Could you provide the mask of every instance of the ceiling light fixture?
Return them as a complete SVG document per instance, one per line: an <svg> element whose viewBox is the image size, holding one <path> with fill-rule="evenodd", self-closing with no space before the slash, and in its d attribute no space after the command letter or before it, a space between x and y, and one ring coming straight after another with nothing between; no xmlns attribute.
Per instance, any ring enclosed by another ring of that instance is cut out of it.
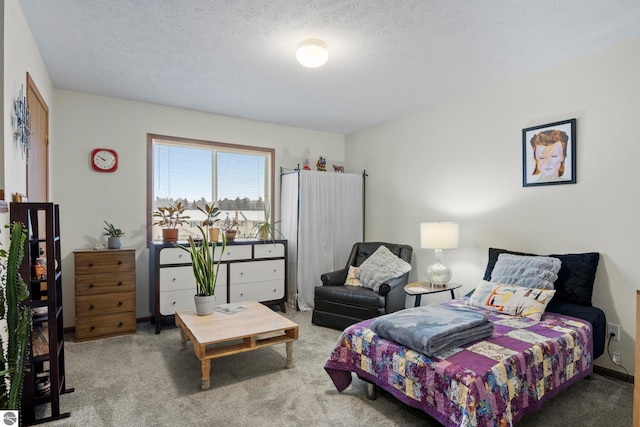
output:
<svg viewBox="0 0 640 427"><path fill-rule="evenodd" d="M329 55L328 51L324 42L320 40L310 39L302 42L296 52L296 58L301 65L310 68L316 68L322 66L327 62Z"/></svg>

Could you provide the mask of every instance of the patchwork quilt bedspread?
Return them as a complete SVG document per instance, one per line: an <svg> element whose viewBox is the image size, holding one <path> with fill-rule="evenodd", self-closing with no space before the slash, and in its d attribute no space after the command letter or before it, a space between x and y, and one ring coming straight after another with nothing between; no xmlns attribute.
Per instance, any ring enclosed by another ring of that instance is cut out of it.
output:
<svg viewBox="0 0 640 427"><path fill-rule="evenodd" d="M555 313L545 313L539 321L489 311L490 321L494 323L494 331L491 337L448 350L430 357L376 335L369 327L373 319L357 323L344 330L325 365L325 369L339 392L345 390L352 382L352 373L381 387L406 404L422 410L446 426L512 426L525 415L538 409L545 402L576 381L593 372L591 326L588 322ZM486 312L482 309L468 306L464 298L440 304L446 307L463 307Z"/></svg>

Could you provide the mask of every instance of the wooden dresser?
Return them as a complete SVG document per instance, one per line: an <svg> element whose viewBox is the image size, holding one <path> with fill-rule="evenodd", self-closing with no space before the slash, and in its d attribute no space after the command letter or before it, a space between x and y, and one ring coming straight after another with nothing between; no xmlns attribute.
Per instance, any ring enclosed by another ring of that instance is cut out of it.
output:
<svg viewBox="0 0 640 427"><path fill-rule="evenodd" d="M256 301L271 305L278 305L284 313L287 290L286 270L287 272L287 240L260 241L256 240L236 240L228 243L222 256L215 292L216 304ZM194 309L195 280L189 254L171 243L153 242L150 246L150 308L156 327L156 333L160 332L163 319L174 316L175 311ZM220 247L215 258L219 256Z"/></svg>
<svg viewBox="0 0 640 427"><path fill-rule="evenodd" d="M112 336L136 333L136 292L135 249L106 249L104 250L74 250L75 265L76 324L75 329L75 341L83 341Z"/></svg>

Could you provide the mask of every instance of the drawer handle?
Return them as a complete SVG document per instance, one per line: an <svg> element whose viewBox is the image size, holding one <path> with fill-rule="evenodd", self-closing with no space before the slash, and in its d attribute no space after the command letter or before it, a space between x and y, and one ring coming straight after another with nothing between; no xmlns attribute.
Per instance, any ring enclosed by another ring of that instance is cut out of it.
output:
<svg viewBox="0 0 640 427"><path fill-rule="evenodd" d="M122 262L120 259L117 263L117 265L121 265L122 263Z"/></svg>
<svg viewBox="0 0 640 427"><path fill-rule="evenodd" d="M93 267L94 265L91 261L88 265L89 267Z"/></svg>
<svg viewBox="0 0 640 427"><path fill-rule="evenodd" d="M241 277L244 273L245 272L240 272Z"/></svg>
<svg viewBox="0 0 640 427"><path fill-rule="evenodd" d="M121 302L120 300L118 303L118 306L122 306L123 304L122 300Z"/></svg>
<svg viewBox="0 0 640 427"><path fill-rule="evenodd" d="M179 254L178 258L182 258L183 256L183 254Z"/></svg>
<svg viewBox="0 0 640 427"><path fill-rule="evenodd" d="M274 269L273 271L274 273L277 272L277 269Z"/></svg>
<svg viewBox="0 0 640 427"><path fill-rule="evenodd" d="M89 288L93 288L94 286L94 285L92 282L90 285L89 283Z"/></svg>
<svg viewBox="0 0 640 427"><path fill-rule="evenodd" d="M91 326L90 329L90 331L93 331L95 328L95 326Z"/></svg>
<svg viewBox="0 0 640 427"><path fill-rule="evenodd" d="M172 282L175 282L176 280L176 278L172 278Z"/></svg>
<svg viewBox="0 0 640 427"><path fill-rule="evenodd" d="M117 285L118 286L122 286L123 284L122 280L121 282L120 280Z"/></svg>
<svg viewBox="0 0 640 427"><path fill-rule="evenodd" d="M174 302L176 301L172 302L172 305L175 306L176 302Z"/></svg>
<svg viewBox="0 0 640 427"><path fill-rule="evenodd" d="M272 251L273 250L269 249L268 252L271 253Z"/></svg>
<svg viewBox="0 0 640 427"><path fill-rule="evenodd" d="M118 327L122 327L123 326L123 322L119 322Z"/></svg>
<svg viewBox="0 0 640 427"><path fill-rule="evenodd" d="M89 310L93 310L94 309L94 305L90 305Z"/></svg>
<svg viewBox="0 0 640 427"><path fill-rule="evenodd" d="M245 294L241 293L240 296L243 297L244 295Z"/></svg>

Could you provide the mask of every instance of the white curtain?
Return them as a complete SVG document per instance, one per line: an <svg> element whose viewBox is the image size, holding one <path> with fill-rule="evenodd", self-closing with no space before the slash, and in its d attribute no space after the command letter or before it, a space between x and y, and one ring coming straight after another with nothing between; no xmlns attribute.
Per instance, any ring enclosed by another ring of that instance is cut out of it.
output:
<svg viewBox="0 0 640 427"><path fill-rule="evenodd" d="M288 263L289 267L288 300L290 304L297 302L299 309L305 311L313 308L314 287L321 285L320 275L344 267L353 244L363 240L363 174L353 174L310 171L302 171L281 176L281 211L282 231L288 241Z"/></svg>

